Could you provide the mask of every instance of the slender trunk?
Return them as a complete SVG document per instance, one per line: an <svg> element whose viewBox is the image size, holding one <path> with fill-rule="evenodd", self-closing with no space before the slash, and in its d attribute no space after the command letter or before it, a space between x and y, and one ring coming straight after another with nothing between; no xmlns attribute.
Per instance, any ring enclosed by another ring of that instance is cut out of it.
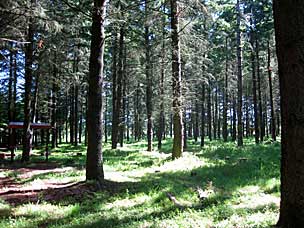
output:
<svg viewBox="0 0 304 228"><path fill-rule="evenodd" d="M79 120L79 139L78 139L80 144L82 143L82 139L83 123L83 108L82 104L83 105L81 101L80 105Z"/></svg>
<svg viewBox="0 0 304 228"><path fill-rule="evenodd" d="M187 122L186 111L186 107L183 113L183 122L184 126L183 131L184 136L183 141L184 139L183 144L183 148L184 150L187 149L187 137L188 139L187 132Z"/></svg>
<svg viewBox="0 0 304 228"><path fill-rule="evenodd" d="M126 68L124 67L123 78L123 83L122 88L123 86L122 99L122 113L121 118L120 135L120 146L123 147L123 142L125 137L126 121L126 117L125 119L126 113L126 108L127 96L126 92L127 82L126 72ZM126 53L124 53L124 65L125 67L125 59Z"/></svg>
<svg viewBox="0 0 304 228"><path fill-rule="evenodd" d="M68 92L66 92L65 97L65 142L68 143L68 111L69 113L68 104Z"/></svg>
<svg viewBox="0 0 304 228"><path fill-rule="evenodd" d="M116 144L117 144L119 140L121 148L123 145L123 140L124 135L122 134L123 122L123 109L122 105L123 97L123 91L124 71L124 40L125 34L124 25L122 25L120 29L119 46L119 54L118 65L117 84L117 95L116 106L118 118L118 122L117 127L118 127L117 132L117 139Z"/></svg>
<svg viewBox="0 0 304 228"><path fill-rule="evenodd" d="M106 91L105 102L105 107L104 122L104 130L105 140L104 140L106 144L108 141L108 94Z"/></svg>
<svg viewBox="0 0 304 228"><path fill-rule="evenodd" d="M229 61L228 52L228 37L226 37L226 53L225 70L225 82L224 86L223 103L223 126L222 133L224 142L227 142L228 135L227 124L227 118L228 100L228 59Z"/></svg>
<svg viewBox="0 0 304 228"><path fill-rule="evenodd" d="M201 147L204 147L205 141L205 83L203 83L202 86L202 93L201 97L202 95L201 102Z"/></svg>
<svg viewBox="0 0 304 228"><path fill-rule="evenodd" d="M264 133L266 130L266 137L269 138L269 132L268 117L268 110L267 99L268 101L267 96L267 95L265 92L264 99L264 117L263 115L264 121Z"/></svg>
<svg viewBox="0 0 304 228"><path fill-rule="evenodd" d="M211 101L211 90L210 79L209 81L209 85L207 91L208 89L207 105L207 111L208 127L208 132L209 140L212 141L212 118Z"/></svg>
<svg viewBox="0 0 304 228"><path fill-rule="evenodd" d="M111 137L112 145L112 149L116 149L117 148L118 136L119 115L119 111L117 107L117 35L115 32L113 35L114 40L113 41L113 51L112 55L113 55L112 75L112 128Z"/></svg>
<svg viewBox="0 0 304 228"><path fill-rule="evenodd" d="M162 22L163 23L162 26L163 29L162 34L162 40L161 59L161 67L160 86L160 110L158 136L158 149L160 150L162 146L162 138L164 137L165 127L165 119L164 102L164 98L165 92L164 88L165 68L165 45L166 27L165 29L166 23L166 19L163 15ZM165 12L165 4L164 7L163 11Z"/></svg>
<svg viewBox="0 0 304 228"><path fill-rule="evenodd" d="M242 69L242 56L241 37L241 33L240 29L241 23L241 17L240 0L237 0L237 36L236 40L237 44L237 56L238 78L237 82L238 92L238 96L237 113L238 125L237 123L238 128L238 132L237 143L238 146L243 146L243 127L242 122L243 124L242 117L243 119L242 106L242 90L243 85L242 80L243 80Z"/></svg>
<svg viewBox="0 0 304 228"><path fill-rule="evenodd" d="M150 66L151 66L150 57L150 43L149 38L150 40L150 34L149 27L147 24L145 27L145 48L146 54L145 58L146 81L147 85L146 86L146 100L147 120L147 136L148 146L147 151L152 151L152 139L153 137L152 120L152 78ZM149 8L148 0L145 0L145 9L146 17L148 17L148 6Z"/></svg>
<svg viewBox="0 0 304 228"><path fill-rule="evenodd" d="M72 87L70 89L70 143L73 144L74 142L74 118L75 114L74 107L75 109L74 100L74 85L72 85Z"/></svg>
<svg viewBox="0 0 304 228"><path fill-rule="evenodd" d="M258 112L257 93L257 89L256 66L255 62L254 45L254 35L253 31L251 31L250 38L250 42L252 47L251 56L252 74L252 85L253 97L254 115L254 120L255 138L255 143L257 144L259 143L260 133L260 121Z"/></svg>
<svg viewBox="0 0 304 228"><path fill-rule="evenodd" d="M22 161L28 161L30 160L30 156L32 139L32 131L30 127L31 123L31 117L32 113L31 106L32 99L31 94L32 85L32 81L33 75L32 77L33 69L32 71L33 59L33 46L34 30L33 17L30 17L29 21L27 41L31 42L27 45L25 52L25 82L24 105L24 111L23 134L23 142ZM35 2L34 0L31 0L31 7L33 7Z"/></svg>
<svg viewBox="0 0 304 228"><path fill-rule="evenodd" d="M10 122L14 120L14 114L15 104L13 98L13 87L14 77L13 73L14 63L13 57L14 57L12 50L10 50L10 66L9 74L8 93L8 121ZM13 162L14 156L13 157L15 144L13 129L9 129L9 148L11 152L11 162Z"/></svg>
<svg viewBox="0 0 304 228"><path fill-rule="evenodd" d="M91 45L89 71L89 83L88 106L88 142L86 166L86 180L96 180L100 182L104 179L102 152L102 127L103 123L102 112L102 95L103 73L104 64L103 60L104 54L104 45L105 39L104 28L106 4L107 0L94 0L94 6L92 14L93 23L92 21L91 40Z"/></svg>
<svg viewBox="0 0 304 228"><path fill-rule="evenodd" d="M214 97L214 110L213 108L214 112L213 125L214 126L213 133L215 141L217 138L217 130L218 118L217 113L218 115L218 89L217 85L216 85Z"/></svg>
<svg viewBox="0 0 304 228"><path fill-rule="evenodd" d="M198 102L199 101L195 100L195 114L194 112L195 117L195 121L194 125L195 123L194 130L194 139L196 143L198 141L199 133L199 107Z"/></svg>
<svg viewBox="0 0 304 228"><path fill-rule="evenodd" d="M86 115L85 120L86 118L85 131L85 141L84 139L85 143L85 146L87 146L88 142L88 94L84 97L86 97L85 106L85 111Z"/></svg>
<svg viewBox="0 0 304 228"><path fill-rule="evenodd" d="M181 76L181 60L180 51L179 28L179 16L178 5L177 0L171 0L171 18L172 40L172 76L173 84L172 82L173 88L173 129L174 137L173 141L172 158L174 159L182 156L183 149L183 131L182 108L182 94L181 89L182 85Z"/></svg>
<svg viewBox="0 0 304 228"><path fill-rule="evenodd" d="M256 40L256 58L257 68L257 72L258 92L258 110L259 118L258 116L259 122L259 126L260 132L259 130L260 136L260 140L262 143L265 134L264 127L263 113L262 108L262 100L261 85L260 68L259 48L259 43L257 39Z"/></svg>
<svg viewBox="0 0 304 228"><path fill-rule="evenodd" d="M271 60L271 54L270 45L268 41L268 70L269 88L270 99L271 117L271 133L273 141L276 141L276 130L275 115L273 99L273 94L272 81L272 77Z"/></svg>
<svg viewBox="0 0 304 228"><path fill-rule="evenodd" d="M79 100L79 85L78 83L80 82L76 82L75 89L75 99L74 103L75 107L74 108L75 112L74 119L74 131L75 129L74 138L75 136L74 145L77 146L78 144L78 132L79 116L79 104L78 106ZM77 64L78 66L78 63Z"/></svg>
<svg viewBox="0 0 304 228"><path fill-rule="evenodd" d="M233 125L232 134L232 141L235 141L237 136L236 123L236 99L234 93L233 96L233 110L232 108L233 113L232 118L233 122L232 127Z"/></svg>
<svg viewBox="0 0 304 228"><path fill-rule="evenodd" d="M57 92L57 87L56 83L57 75L56 56L56 53L55 55L53 67L53 72L52 89L52 99L51 116L52 134L52 141L51 148L55 148L56 146L57 132L57 128L56 111L57 107L56 103L57 97L56 98Z"/></svg>

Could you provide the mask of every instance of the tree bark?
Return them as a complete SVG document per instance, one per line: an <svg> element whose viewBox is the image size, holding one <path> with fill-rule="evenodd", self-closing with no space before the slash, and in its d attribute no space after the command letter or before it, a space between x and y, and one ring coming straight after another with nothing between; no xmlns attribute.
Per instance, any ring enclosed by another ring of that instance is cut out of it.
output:
<svg viewBox="0 0 304 228"><path fill-rule="evenodd" d="M56 111L57 107L56 103L57 99L57 86L56 82L57 76L57 72L58 72L56 64L56 53L55 56L53 66L53 73L52 90L52 99L51 116L52 134L52 141L51 148L55 148L56 147L57 135L57 128Z"/></svg>
<svg viewBox="0 0 304 228"><path fill-rule="evenodd" d="M173 141L172 157L173 159L181 157L183 150L183 129L182 106L181 75L181 60L180 51L179 28L179 9L177 0L170 0L171 4L171 18L172 40L172 76L173 84L172 82L173 88L173 132L174 136Z"/></svg>
<svg viewBox="0 0 304 228"><path fill-rule="evenodd" d="M201 147L204 147L205 141L205 82L204 84L203 82L202 87L201 94L202 92L201 98L202 96L201 101Z"/></svg>
<svg viewBox="0 0 304 228"><path fill-rule="evenodd" d="M238 131L237 138L237 145L239 146L243 146L243 127L242 122L243 124L242 117L243 119L242 106L242 94L243 86L242 79L243 81L242 68L242 58L241 53L242 55L241 40L241 33L240 29L241 23L241 13L240 4L239 0L237 0L237 36L236 40L237 44L237 61L238 73L237 77L238 79L237 83L238 91L238 95L237 114L237 119L238 121L237 126Z"/></svg>
<svg viewBox="0 0 304 228"><path fill-rule="evenodd" d="M253 97L254 115L254 119L255 137L255 143L257 144L259 143L260 133L260 121L258 112L257 93L257 89L256 66L255 62L254 43L254 34L252 30L251 32L250 37L251 49L252 47L251 56L252 74L252 87Z"/></svg>
<svg viewBox="0 0 304 228"><path fill-rule="evenodd" d="M228 37L226 37L225 45L226 47L226 52L225 69L225 82L224 86L223 103L223 126L222 133L224 142L227 142L228 135L227 124L227 118L228 100L228 59Z"/></svg>
<svg viewBox="0 0 304 228"><path fill-rule="evenodd" d="M236 127L237 129L236 124L237 126L236 121L236 99L234 93L232 99L233 99L233 103L232 112L233 110L232 119L232 141L235 141L237 136L237 131Z"/></svg>
<svg viewBox="0 0 304 228"><path fill-rule="evenodd" d="M274 107L273 96L272 79L271 59L271 56L270 43L268 42L268 70L269 88L270 101L271 115L271 130L272 140L275 141L276 141L276 124Z"/></svg>
<svg viewBox="0 0 304 228"><path fill-rule="evenodd" d="M145 12L146 16L145 35L145 50L146 54L145 59L145 67L146 73L145 71L146 77L146 100L147 120L147 136L148 146L147 151L151 152L153 148L152 147L153 132L152 125L152 78L150 66L151 66L150 57L150 43L149 38L150 40L150 34L148 22L148 9L149 5L148 1L150 0L145 0Z"/></svg>
<svg viewBox="0 0 304 228"><path fill-rule="evenodd" d="M32 77L33 69L32 71L33 59L33 46L34 30L33 17L29 18L28 32L27 41L30 42L27 46L25 52L25 82L24 105L24 111L23 134L23 148L21 162L25 162L30 160L30 156L32 140L32 131L30 127L31 123L32 108L31 105L32 99L31 95L32 83L33 75ZM35 0L31 0L31 7L34 7Z"/></svg>
<svg viewBox="0 0 304 228"><path fill-rule="evenodd" d="M102 130L103 120L102 116L103 112L102 105L103 67L104 69L104 47L105 37L104 28L106 8L106 0L94 0L94 6L92 16L91 42L89 72L89 81L88 104L88 142L86 166L86 180L95 180L101 182L104 178L102 155Z"/></svg>
<svg viewBox="0 0 304 228"><path fill-rule="evenodd" d="M211 84L209 79L208 91L207 104L207 111L208 127L208 131L209 141L212 141L212 114L211 105L212 107L211 102Z"/></svg>
<svg viewBox="0 0 304 228"><path fill-rule="evenodd" d="M260 126L259 124L260 141L262 142L265 135L264 123L262 107L262 99L261 84L260 67L259 47L259 43L257 37L256 40L256 48L255 46L256 52L256 58L257 68L257 72L258 92L258 106L259 122Z"/></svg>
<svg viewBox="0 0 304 228"><path fill-rule="evenodd" d="M113 41L113 51L112 55L113 55L112 75L112 130L111 135L112 149L116 149L117 148L118 136L119 115L119 112L117 108L117 35L115 32L113 35L114 40Z"/></svg>
<svg viewBox="0 0 304 228"><path fill-rule="evenodd" d="M165 119L164 100L165 91L164 88L165 68L165 48L166 28L165 29L166 23L166 17L163 16L162 19L162 30L163 28L162 35L162 40L161 59L161 66L160 85L160 111L159 118L158 137L158 149L160 150L162 146L162 139L164 135L165 129ZM165 4L163 7L163 11L165 12Z"/></svg>
<svg viewBox="0 0 304 228"><path fill-rule="evenodd" d="M303 40L304 34L304 1L277 0L273 2L274 6L274 17L279 71L281 99L282 140L281 173L281 194L280 215L278 223L278 227L303 227L304 221L304 165L304 155L303 151L304 131L303 117L304 103L303 99L304 93L304 82L303 78L304 72L304 64L303 66L304 57L303 48L304 44Z"/></svg>

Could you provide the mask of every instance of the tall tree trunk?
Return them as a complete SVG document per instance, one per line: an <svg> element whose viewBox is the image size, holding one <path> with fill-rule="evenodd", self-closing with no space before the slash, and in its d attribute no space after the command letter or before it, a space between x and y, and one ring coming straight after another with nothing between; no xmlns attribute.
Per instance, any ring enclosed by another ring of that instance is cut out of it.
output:
<svg viewBox="0 0 304 228"><path fill-rule="evenodd" d="M52 141L51 148L55 148L56 147L57 135L57 128L56 111L57 107L56 103L57 99L56 94L57 96L57 85L56 83L57 77L56 54L55 52L55 54L53 68L53 72L52 89L52 99L51 116L52 134Z"/></svg>
<svg viewBox="0 0 304 228"><path fill-rule="evenodd" d="M202 95L201 102L201 147L204 147L205 141L205 83L202 84L202 88L201 92L202 94L201 97Z"/></svg>
<svg viewBox="0 0 304 228"><path fill-rule="evenodd" d="M183 139L183 150L187 149L187 141L188 137L187 132L187 120L186 113L187 111L185 107L185 110L183 112L183 122L184 126L183 131L184 138Z"/></svg>
<svg viewBox="0 0 304 228"><path fill-rule="evenodd" d="M233 99L233 103L232 112L233 110L232 119L232 123L233 121L232 128L232 141L235 141L236 139L237 134L236 125L236 99L234 93L232 99Z"/></svg>
<svg viewBox="0 0 304 228"><path fill-rule="evenodd" d="M213 136L216 141L217 137L217 130L218 118L217 113L218 115L218 92L217 81L216 83L215 89L214 100L214 107L213 111L214 115L213 122L213 135L215 136Z"/></svg>
<svg viewBox="0 0 304 228"><path fill-rule="evenodd" d="M211 88L210 79L209 81L209 85L207 91L208 89L207 105L207 111L208 127L208 133L209 139L211 142L212 138L212 118L211 101Z"/></svg>
<svg viewBox="0 0 304 228"><path fill-rule="evenodd" d="M228 100L228 59L229 61L228 54L228 37L226 37L225 45L226 47L226 52L225 69L225 82L224 86L223 103L223 126L222 133L224 142L227 142L228 135L227 124L227 118Z"/></svg>
<svg viewBox="0 0 304 228"><path fill-rule="evenodd" d="M267 95L265 92L264 97L264 117L263 115L264 121L264 132L266 132L266 138L269 138L269 132L268 117L268 112Z"/></svg>
<svg viewBox="0 0 304 228"><path fill-rule="evenodd" d="M108 141L108 110L109 112L108 107L108 94L106 90L105 101L105 107L104 122L104 130L105 140L104 140L106 144ZM107 91L107 88L106 89Z"/></svg>
<svg viewBox="0 0 304 228"><path fill-rule="evenodd" d="M148 9L149 5L148 1L150 0L145 0L145 12L146 16L145 37L145 48L146 54L145 58L146 81L147 85L146 86L146 100L147 120L147 136L148 146L147 151L152 151L152 139L153 137L152 120L152 78L150 66L151 66L150 57L150 43L149 38L150 40L150 34L148 22Z"/></svg>
<svg viewBox="0 0 304 228"><path fill-rule="evenodd" d="M33 59L33 44L34 30L33 17L29 18L28 32L27 41L30 42L26 47L25 54L25 82L24 105L24 111L23 134L23 147L22 156L21 160L24 162L30 160L30 156L32 140L32 131L30 127L31 123L32 108L31 105L32 100L31 93L32 85L32 81L33 75L32 77L33 69L32 71ZM31 0L31 7L34 7L35 1Z"/></svg>
<svg viewBox="0 0 304 228"><path fill-rule="evenodd" d="M78 132L79 116L79 104L78 106L79 102L79 82L76 82L75 89L75 95L74 99L75 99L74 103L75 107L74 108L75 112L74 119L74 128L75 132L74 135L75 139L74 142L74 146L77 146L78 144ZM78 63L77 64L78 66Z"/></svg>
<svg viewBox="0 0 304 228"><path fill-rule="evenodd" d="M255 143L257 144L259 143L260 133L260 121L258 112L257 93L257 89L256 66L255 62L254 43L254 34L252 30L250 36L250 41L252 49L251 54L252 75L252 87L253 97L254 115L254 120L255 138Z"/></svg>
<svg viewBox="0 0 304 228"><path fill-rule="evenodd" d="M112 130L111 135L112 149L116 149L117 147L118 140L119 116L119 111L117 107L117 35L115 32L113 35L113 50L112 57L113 55L112 76Z"/></svg>
<svg viewBox="0 0 304 228"><path fill-rule="evenodd" d="M183 150L183 131L182 108L182 93L181 89L182 85L181 74L181 60L180 51L179 28L179 15L178 4L177 0L170 0L171 4L171 18L172 40L172 76L173 84L172 82L173 88L173 132L174 136L173 141L172 157L173 159L181 157Z"/></svg>
<svg viewBox="0 0 304 228"><path fill-rule="evenodd" d="M106 5L107 0L94 0L94 6L92 14L92 18L91 43L89 71L89 82L88 105L88 142L86 166L86 180L95 180L101 182L104 178L102 155L102 130L103 120L102 116L103 112L102 107L102 86L103 82L104 54L104 46L105 38L104 29Z"/></svg>
<svg viewBox="0 0 304 228"><path fill-rule="evenodd" d="M14 65L14 54L12 50L10 50L10 63L9 68L10 66L9 74L8 93L8 121L10 122L14 120L15 105L14 98L14 90L13 86L14 80L14 67L17 67L15 66ZM14 129L9 129L9 148L11 152L11 162L13 162L14 156L15 138Z"/></svg>
<svg viewBox="0 0 304 228"><path fill-rule="evenodd" d="M79 122L79 136L78 141L81 145L82 141L82 137L83 125L83 105L81 101L80 103Z"/></svg>
<svg viewBox="0 0 304 228"><path fill-rule="evenodd" d="M68 115L69 111L68 106L68 90L65 95L65 142L68 143Z"/></svg>
<svg viewBox="0 0 304 228"><path fill-rule="evenodd" d="M247 84L246 90L245 94L246 93L245 107L246 115L245 113L246 122L245 120L246 126L246 137L248 138L250 135L250 110L249 106L250 108L249 93L249 89Z"/></svg>
<svg viewBox="0 0 304 228"><path fill-rule="evenodd" d="M126 108L127 96L126 92L127 84L127 79L125 65L125 59L126 53L124 53L124 61L123 66L124 64L124 69L122 83L122 105L121 116L120 133L120 146L123 147L124 138L125 138L126 120L125 115L126 117Z"/></svg>
<svg viewBox="0 0 304 228"><path fill-rule="evenodd" d="M257 37L256 39L256 55L257 71L258 93L258 112L259 118L258 116L259 122L259 126L260 132L259 130L260 136L260 141L262 142L265 135L264 124L263 114L262 107L262 99L261 84L260 67L259 47L259 43Z"/></svg>
<svg viewBox="0 0 304 228"><path fill-rule="evenodd" d="M162 146L162 139L164 135L165 129L165 119L164 102L164 98L165 92L164 88L165 68L165 44L166 30L165 25L166 27L166 18L164 15L162 18L162 30L163 28L162 35L162 40L161 59L161 65L160 86L159 84L160 90L160 111L159 118L158 137L158 149L160 150ZM165 12L165 3L163 7L163 12Z"/></svg>
<svg viewBox="0 0 304 228"><path fill-rule="evenodd" d="M123 139L124 135L122 133L121 135L123 124L123 109L122 105L123 97L123 91L124 71L124 42L125 34L124 25L121 25L120 29L119 44L119 54L118 65L117 84L117 95L116 106L118 118L117 143L119 140L121 148L123 145Z"/></svg>
<svg viewBox="0 0 304 228"><path fill-rule="evenodd" d="M269 88L270 99L271 117L271 133L273 141L276 141L276 130L275 115L273 99L273 94L272 81L272 77L271 60L271 55L270 44L268 41L268 70Z"/></svg>
<svg viewBox="0 0 304 228"><path fill-rule="evenodd" d="M75 113L74 96L74 85L72 85L72 87L70 89L70 143L73 144L74 142L74 132L75 134L74 127L75 126L74 123Z"/></svg>
<svg viewBox="0 0 304 228"><path fill-rule="evenodd" d="M304 221L304 165L303 167L304 157L303 149L304 133L303 116L304 104L303 100L304 92L303 88L304 84L303 78L304 70L303 60L304 62L303 48L304 44L303 40L304 34L304 18L303 14L304 10L304 1L299 1L277 0L273 2L274 6L274 15L276 38L277 52L279 67L280 87L281 97L282 141L281 172L281 194L280 215L278 223L278 227L303 227Z"/></svg>
<svg viewBox="0 0 304 228"><path fill-rule="evenodd" d="M195 110L194 114L195 116L194 131L194 139L196 143L198 141L199 133L199 105L197 99L195 101ZM196 95L198 95L197 93Z"/></svg>
<svg viewBox="0 0 304 228"><path fill-rule="evenodd" d="M237 114L238 123L237 126L238 126L237 143L238 146L243 146L243 132L242 119L243 115L242 110L242 94L243 86L242 79L243 81L242 68L242 57L241 36L241 32L240 28L241 24L241 17L240 0L237 0L237 36L236 40L237 44L237 58L238 76L237 74L238 81L237 79L238 95Z"/></svg>

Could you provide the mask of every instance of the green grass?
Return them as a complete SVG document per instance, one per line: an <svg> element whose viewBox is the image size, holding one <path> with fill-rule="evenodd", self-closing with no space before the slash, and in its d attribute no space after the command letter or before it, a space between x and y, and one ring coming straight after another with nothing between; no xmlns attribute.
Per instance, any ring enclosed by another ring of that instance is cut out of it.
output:
<svg viewBox="0 0 304 228"><path fill-rule="evenodd" d="M2 201L0 203L0 227L27 227L64 227L68 228L99 227L103 228L118 227L124 228L133 227L216 227L220 228L239 227L269 227L277 222L278 217L279 191L279 177L280 147L279 143L255 145L252 140L246 140L244 148L237 148L234 143L224 143L220 141L207 141L204 150L193 141L189 141L188 148L182 158L172 161L170 153L172 142L167 139L161 152L155 151L151 153L145 151L146 142L127 144L123 148L116 150L111 150L107 144L104 148L104 162L105 178L114 182L117 187L116 191L105 191L95 193L94 197L86 197L80 202L76 202L71 199L55 203L41 201L37 204L26 204L14 207ZM80 181L85 179L85 146L80 146L76 148L69 145L62 145L50 155L50 162L55 162L64 167L72 167L63 173L48 173L39 175L23 180L18 179L18 173L7 172L4 174L26 184L42 179L57 179L68 178L72 181ZM201 202L197 196L197 187L210 192L209 197ZM185 207L179 208L170 201L167 196L168 191ZM42 160L37 150L37 155L33 158L36 162ZM77 152L82 152L82 156L77 156Z"/></svg>

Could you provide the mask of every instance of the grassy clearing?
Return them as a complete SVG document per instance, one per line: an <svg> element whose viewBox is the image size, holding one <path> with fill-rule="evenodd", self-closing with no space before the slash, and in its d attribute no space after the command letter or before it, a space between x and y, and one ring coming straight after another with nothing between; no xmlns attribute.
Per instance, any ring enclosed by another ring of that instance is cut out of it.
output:
<svg viewBox="0 0 304 228"><path fill-rule="evenodd" d="M208 142L202 151L198 145L191 141L187 150L182 158L171 161L170 156L171 141L169 139L165 144L161 152L156 151L151 153L145 152L146 144L143 142L128 144L123 148L118 150L111 150L107 144L104 149L104 166L106 179L113 181L122 186L119 191L111 192L98 192L92 197L84 197L83 201L77 203L71 199L67 199L61 202L51 204L42 200L35 204L27 204L15 207L9 206L4 201L0 201L0 227L64 227L68 228L97 227L119 227L123 228L134 227L216 227L220 228L239 227L269 227L275 223L278 217L279 195L279 170L280 148L279 143L257 146L250 140L246 141L244 148L238 148L232 143L225 144L219 141ZM81 146L76 148L68 145L62 145L50 156L50 162L57 162L63 167L70 167L65 172L51 173L46 173L25 179L18 179L19 174L6 171L1 176L9 175L24 184L28 184L41 179L52 179L60 181L65 178L69 181L80 181L85 179L84 165L85 161L85 147ZM209 197L202 202L198 199L197 187L210 192ZM180 209L170 201L166 195L170 191L184 207ZM36 155L33 160L44 159ZM78 152L82 152L82 156L77 156Z"/></svg>

